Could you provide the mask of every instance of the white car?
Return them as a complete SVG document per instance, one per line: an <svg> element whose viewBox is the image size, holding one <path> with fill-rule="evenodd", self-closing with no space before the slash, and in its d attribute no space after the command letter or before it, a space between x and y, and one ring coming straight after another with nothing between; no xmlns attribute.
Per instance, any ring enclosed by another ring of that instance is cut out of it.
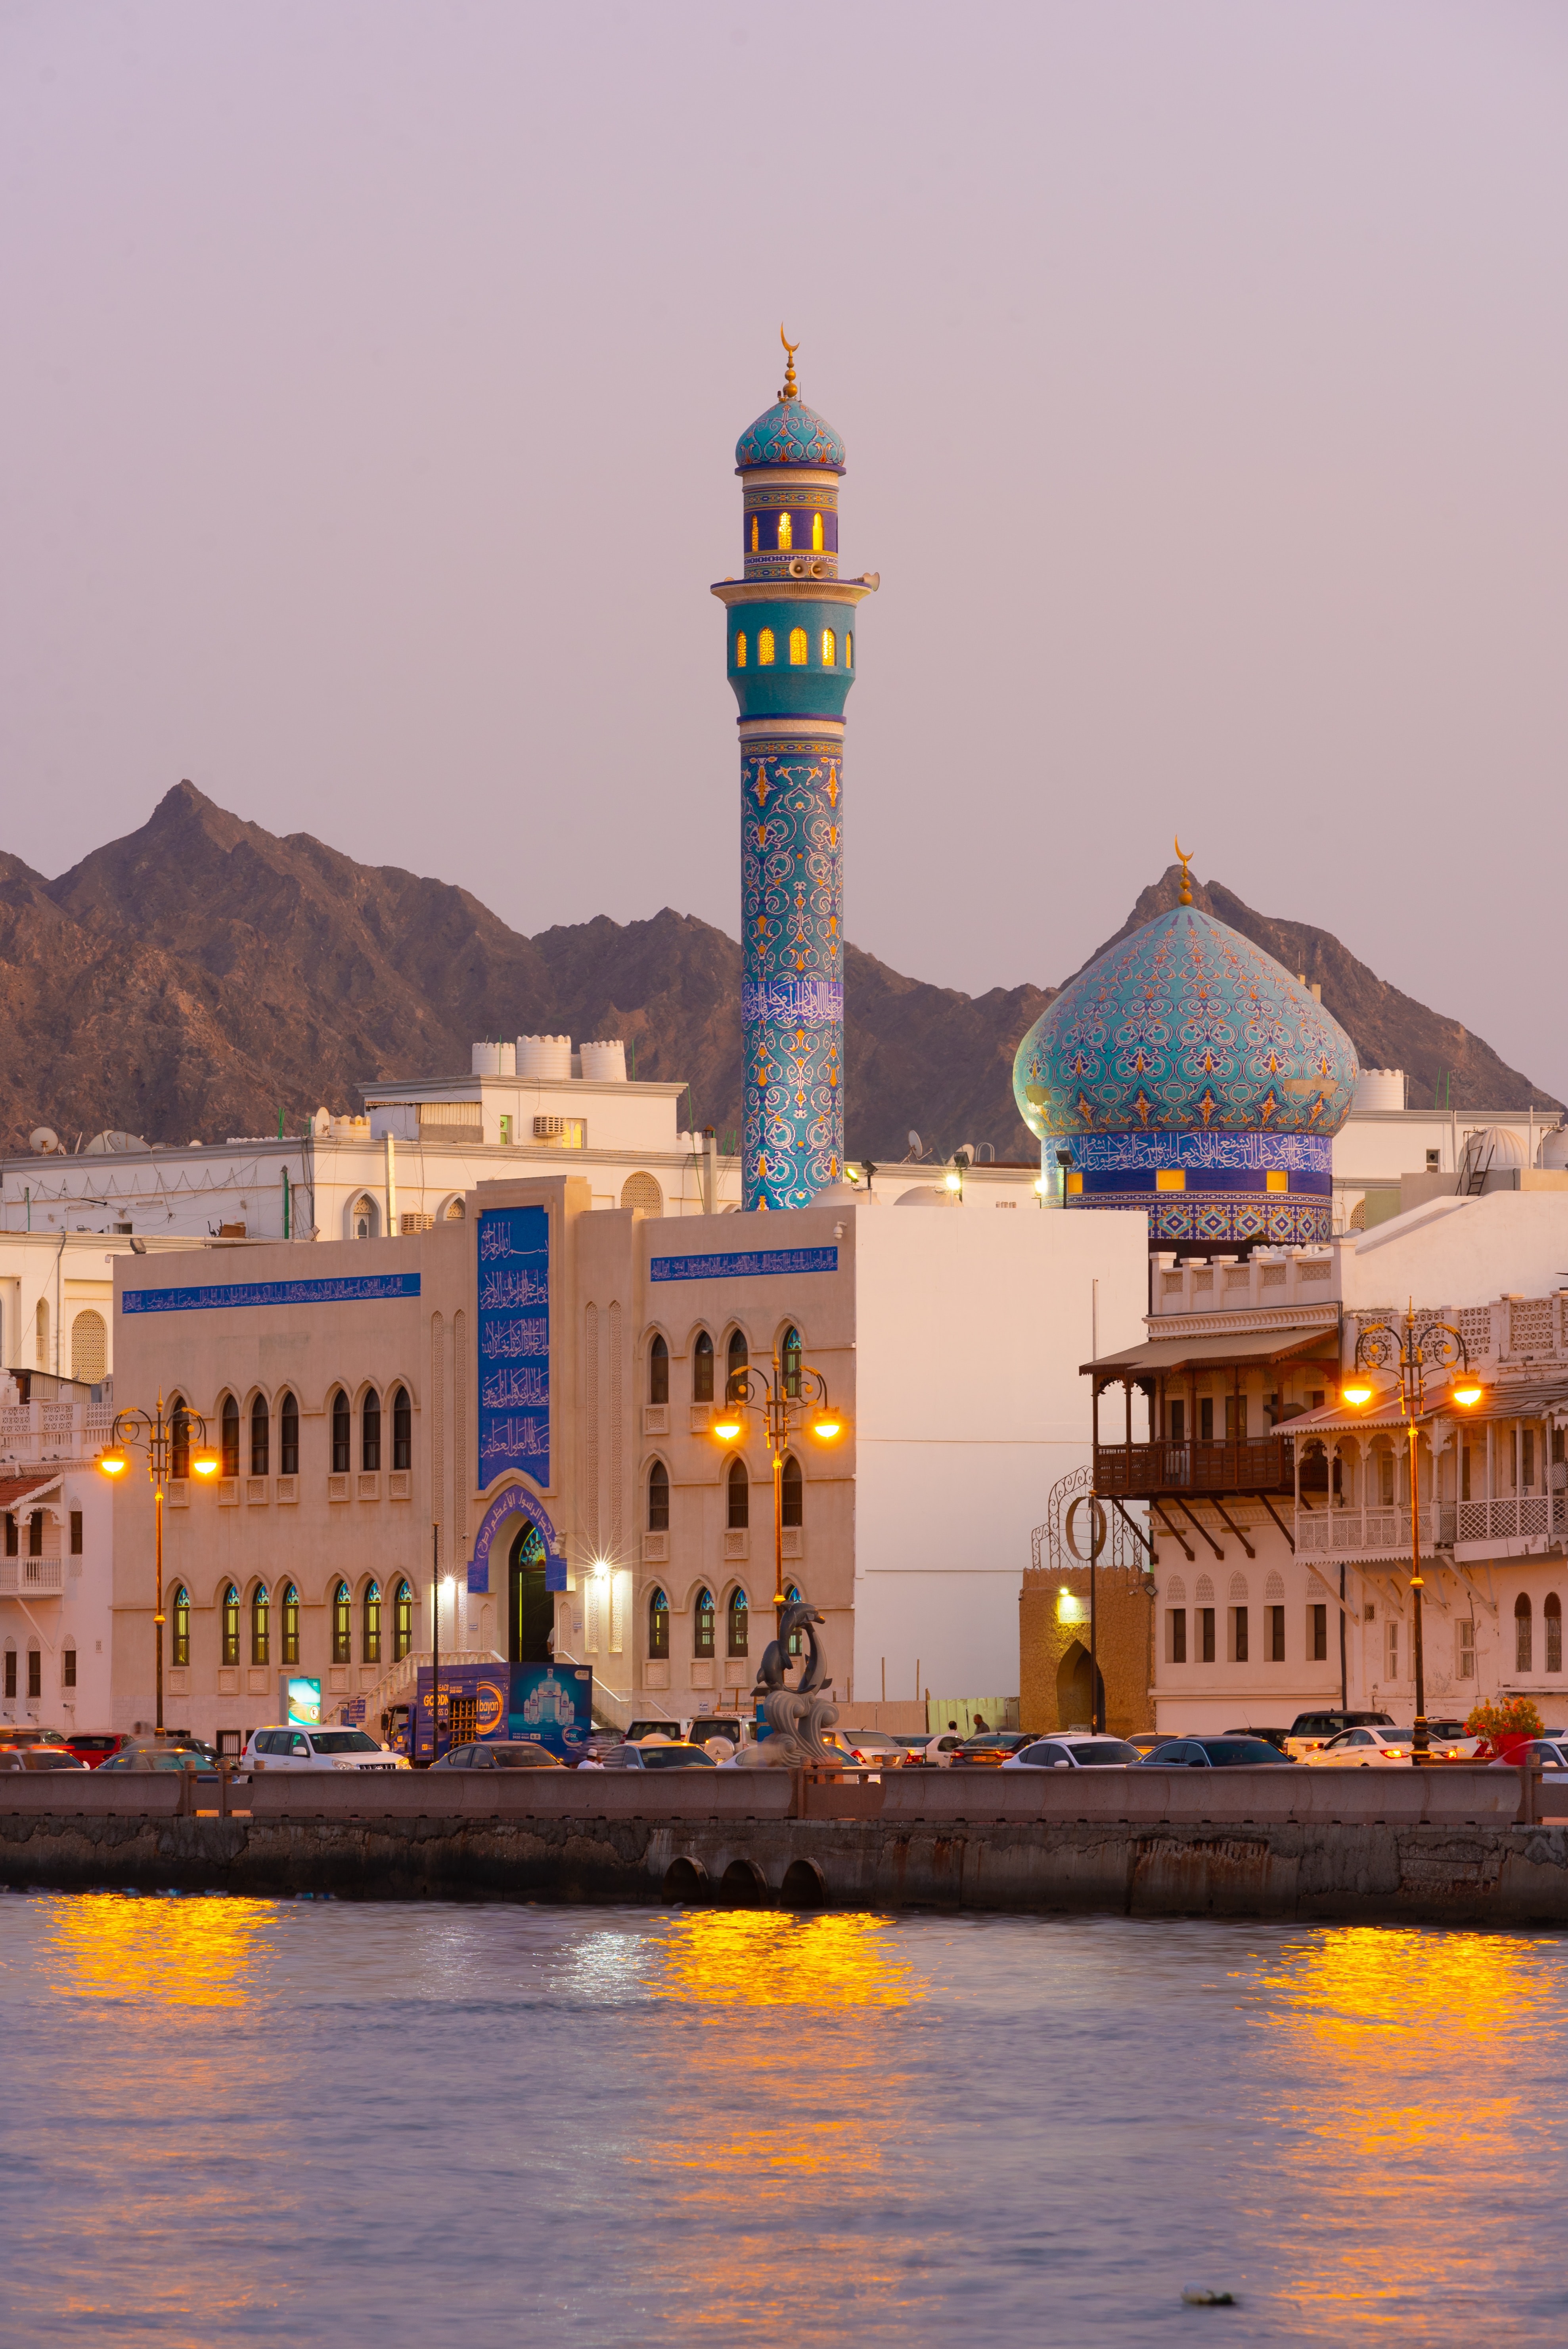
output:
<svg viewBox="0 0 1568 2349"><path fill-rule="evenodd" d="M254 1730L245 1749L241 1766L252 1770L329 1770L377 1771L407 1770L411 1765L406 1757L390 1751L362 1729L336 1726L303 1728L285 1724Z"/></svg>
<svg viewBox="0 0 1568 2349"><path fill-rule="evenodd" d="M1140 1761L1139 1750L1122 1740L1086 1732L1058 1733L1017 1750L999 1765L1004 1770L1075 1769L1126 1766Z"/></svg>
<svg viewBox="0 0 1568 2349"><path fill-rule="evenodd" d="M1414 1748L1413 1729L1361 1726L1346 1730L1304 1756L1308 1767L1387 1767L1410 1765Z"/></svg>

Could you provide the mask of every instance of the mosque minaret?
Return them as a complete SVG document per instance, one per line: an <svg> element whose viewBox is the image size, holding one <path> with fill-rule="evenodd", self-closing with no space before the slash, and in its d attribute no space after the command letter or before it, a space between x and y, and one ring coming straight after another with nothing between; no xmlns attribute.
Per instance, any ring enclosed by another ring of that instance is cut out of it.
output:
<svg viewBox="0 0 1568 2349"><path fill-rule="evenodd" d="M742 999L744 1075L743 1175L746 1209L807 1206L820 1190L842 1179L844 1158L843 947L844 708L856 667L856 605L880 584L874 573L846 581L839 576L838 483L846 468L842 440L799 397L789 342L785 381L777 402L742 433L735 455L743 487L743 576L713 586L727 609L727 674L738 702L742 792Z"/></svg>

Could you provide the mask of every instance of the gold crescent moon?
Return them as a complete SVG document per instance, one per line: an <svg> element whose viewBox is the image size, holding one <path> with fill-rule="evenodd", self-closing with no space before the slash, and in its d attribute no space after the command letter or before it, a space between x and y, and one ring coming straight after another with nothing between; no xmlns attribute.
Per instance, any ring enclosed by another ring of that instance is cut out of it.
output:
<svg viewBox="0 0 1568 2349"><path fill-rule="evenodd" d="M799 342L792 344L788 340L781 323L780 327L780 340L788 354L792 357L799 347Z"/></svg>
<svg viewBox="0 0 1568 2349"><path fill-rule="evenodd" d="M1173 836L1173 846L1178 856L1184 865L1191 861L1190 854L1180 849L1179 836Z"/></svg>

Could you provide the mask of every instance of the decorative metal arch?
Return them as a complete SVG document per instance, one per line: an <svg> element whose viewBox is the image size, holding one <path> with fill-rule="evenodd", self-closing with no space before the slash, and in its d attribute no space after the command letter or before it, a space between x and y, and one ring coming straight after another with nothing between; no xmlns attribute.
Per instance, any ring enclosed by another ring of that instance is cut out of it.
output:
<svg viewBox="0 0 1568 2349"><path fill-rule="evenodd" d="M1057 1571L1081 1564L1071 1553L1066 1539L1068 1514L1074 1498L1088 1496L1092 1488L1093 1468L1087 1463L1057 1481L1049 1492L1047 1522L1034 1528L1031 1537L1031 1567L1037 1571L1045 1565ZM1100 1501L1109 1524L1108 1538L1098 1562L1101 1570L1118 1568L1140 1576L1147 1571L1147 1552L1129 1519L1111 1502Z"/></svg>

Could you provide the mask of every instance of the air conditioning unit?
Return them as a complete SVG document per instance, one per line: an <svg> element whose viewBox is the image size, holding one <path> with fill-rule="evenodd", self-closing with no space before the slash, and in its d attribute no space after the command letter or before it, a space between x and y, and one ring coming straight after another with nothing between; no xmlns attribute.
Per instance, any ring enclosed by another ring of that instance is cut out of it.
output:
<svg viewBox="0 0 1568 2349"><path fill-rule="evenodd" d="M535 1140L558 1140L565 1132L567 1121L562 1115L536 1115L531 1123Z"/></svg>
<svg viewBox="0 0 1568 2349"><path fill-rule="evenodd" d="M400 1216L400 1231L402 1236L412 1236L428 1231L433 1228L434 1217L430 1213L404 1211Z"/></svg>

